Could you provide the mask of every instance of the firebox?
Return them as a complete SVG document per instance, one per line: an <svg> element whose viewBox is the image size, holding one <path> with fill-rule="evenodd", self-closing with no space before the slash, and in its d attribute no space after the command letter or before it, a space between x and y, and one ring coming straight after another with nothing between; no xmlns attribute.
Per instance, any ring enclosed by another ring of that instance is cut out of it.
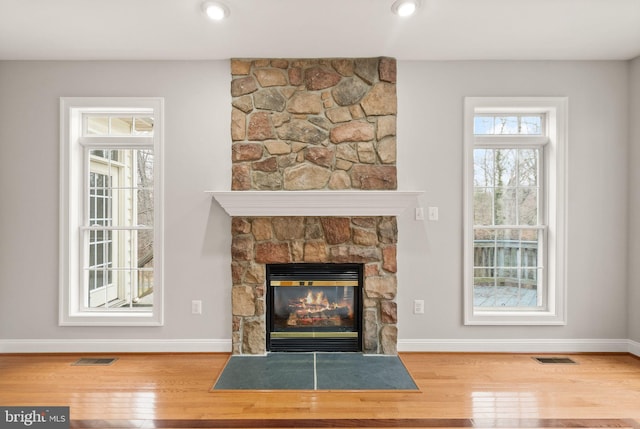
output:
<svg viewBox="0 0 640 429"><path fill-rule="evenodd" d="M267 350L299 352L310 351L341 352L362 351L362 300L363 264L340 264L294 263L292 264L271 264L266 266L267 284Z"/></svg>

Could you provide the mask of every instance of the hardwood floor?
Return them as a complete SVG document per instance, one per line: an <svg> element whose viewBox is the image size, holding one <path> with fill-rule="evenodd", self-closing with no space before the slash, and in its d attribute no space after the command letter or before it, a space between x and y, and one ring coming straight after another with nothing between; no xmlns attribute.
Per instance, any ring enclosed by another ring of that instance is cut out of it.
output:
<svg viewBox="0 0 640 429"><path fill-rule="evenodd" d="M400 357L420 388L420 392L366 391L243 391L210 391L228 358L228 354L108 354L99 357L118 357L111 366L71 366L79 357L98 355L57 354L51 355L0 355L0 406L69 406L73 428L108 428L287 427L469 427L502 428L511 427L640 428L640 359L628 354L588 354L566 355L577 361L575 365L543 365L526 354L479 354L401 353Z"/></svg>

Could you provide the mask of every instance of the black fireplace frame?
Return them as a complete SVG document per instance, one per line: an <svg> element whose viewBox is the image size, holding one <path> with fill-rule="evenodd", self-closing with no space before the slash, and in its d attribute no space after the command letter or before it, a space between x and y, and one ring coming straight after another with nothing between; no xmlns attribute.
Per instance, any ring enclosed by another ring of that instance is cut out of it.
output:
<svg viewBox="0 0 640 429"><path fill-rule="evenodd" d="M361 352L363 340L363 301L364 279L364 265L356 263L288 263L286 264L266 264L266 350L273 352L311 352L315 351L326 352ZM303 279L307 281L322 280L358 280L358 285L354 292L354 331L358 336L341 338L273 338L271 334L275 329L274 322L273 307L275 287L270 284L271 280L288 281L298 281Z"/></svg>

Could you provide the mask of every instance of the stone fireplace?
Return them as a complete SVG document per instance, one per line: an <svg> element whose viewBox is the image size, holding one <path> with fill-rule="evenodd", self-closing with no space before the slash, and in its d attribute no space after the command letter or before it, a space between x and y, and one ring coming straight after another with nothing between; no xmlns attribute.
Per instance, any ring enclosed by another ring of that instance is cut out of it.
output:
<svg viewBox="0 0 640 429"><path fill-rule="evenodd" d="M249 195L310 194L315 198L300 199L299 210L294 206L285 214L265 215L278 210L279 201L264 204L264 214L260 210L260 204L255 204L250 215L232 215L232 338L234 354L262 354L266 352L266 265L271 264L306 263L350 263L362 265L364 285L362 289L362 352L377 354L397 354L396 262L397 220L384 211L363 214L339 210L326 216L322 203L317 204L317 213L309 208L317 197L332 194L352 195L354 191L368 196L380 191L395 193L397 188L396 155L396 61L390 58L354 59L235 59L231 61L232 135L232 193Z"/></svg>
<svg viewBox="0 0 640 429"><path fill-rule="evenodd" d="M369 217L234 217L232 221L232 255L233 353L238 354L261 354L266 352L265 265L296 262L359 263L364 264L363 317L363 351L367 353L396 354L397 328L397 311L395 299L397 289L396 270L396 253L397 231L396 218L392 216Z"/></svg>

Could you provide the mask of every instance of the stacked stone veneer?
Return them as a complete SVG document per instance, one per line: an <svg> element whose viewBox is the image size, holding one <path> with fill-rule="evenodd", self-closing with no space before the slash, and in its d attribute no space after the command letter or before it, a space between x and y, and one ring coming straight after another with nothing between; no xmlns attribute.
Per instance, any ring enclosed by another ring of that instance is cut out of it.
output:
<svg viewBox="0 0 640 429"><path fill-rule="evenodd" d="M366 58L359 59L232 59L231 64L232 123L232 190L286 191L291 190L397 190L396 151L396 61L391 58ZM232 222L232 270L233 354L263 354L266 350L265 264L294 262L361 263L365 265L363 300L363 348L366 353L397 354L396 263L397 225L395 217L288 217L233 217Z"/></svg>

